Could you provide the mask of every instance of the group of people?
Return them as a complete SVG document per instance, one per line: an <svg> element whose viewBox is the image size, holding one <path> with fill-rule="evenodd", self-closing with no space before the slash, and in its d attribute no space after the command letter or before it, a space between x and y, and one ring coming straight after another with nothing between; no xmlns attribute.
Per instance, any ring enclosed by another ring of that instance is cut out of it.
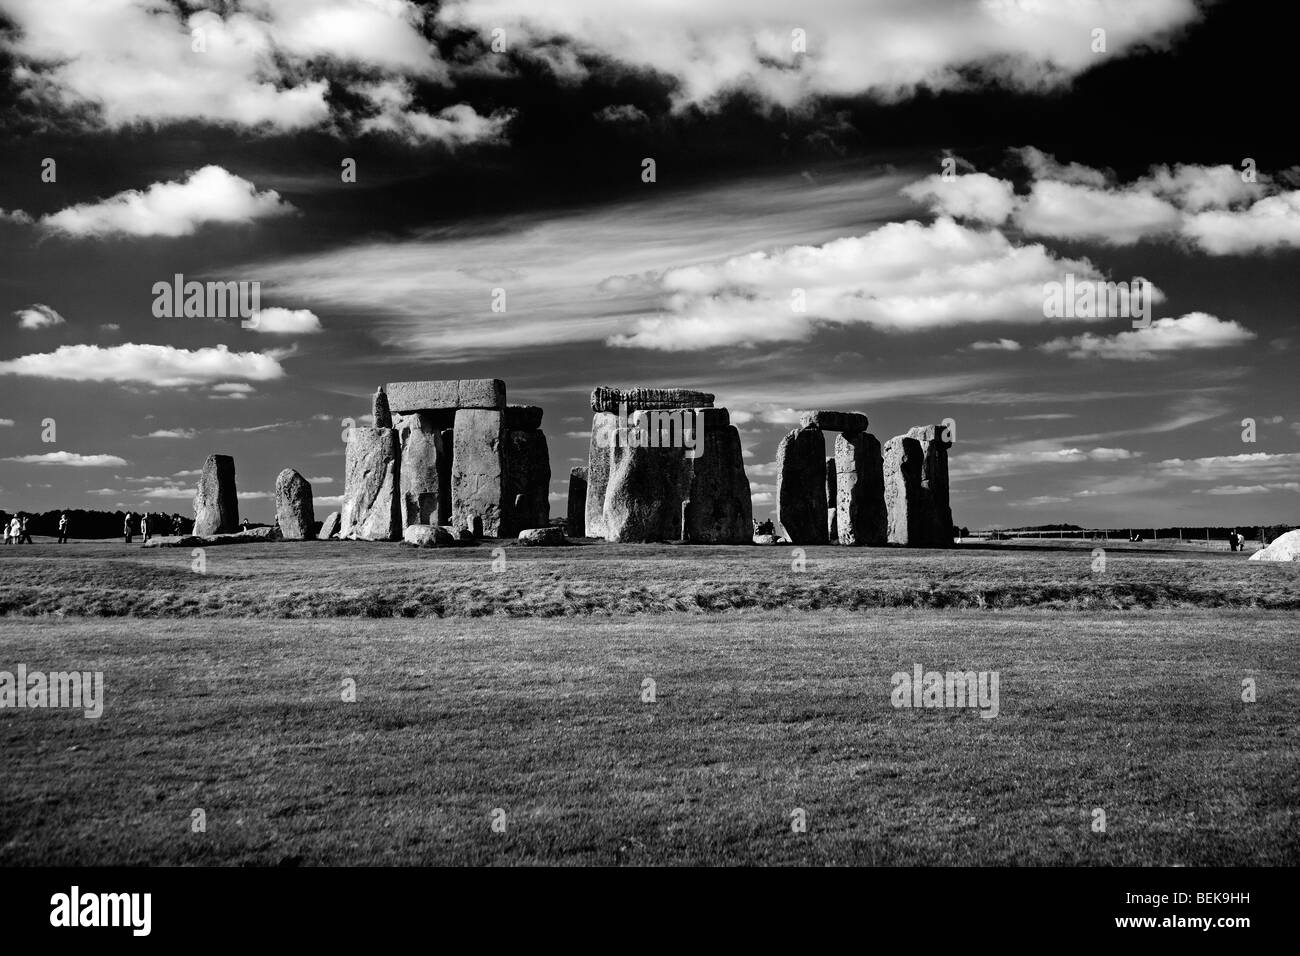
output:
<svg viewBox="0 0 1300 956"><path fill-rule="evenodd" d="M1234 552L1244 550L1246 538L1234 529L1230 533L1228 538L1229 542L1230 550Z"/></svg>
<svg viewBox="0 0 1300 956"><path fill-rule="evenodd" d="M28 526L28 515L14 515L4 527L4 541L6 545L10 544L33 543Z"/></svg>

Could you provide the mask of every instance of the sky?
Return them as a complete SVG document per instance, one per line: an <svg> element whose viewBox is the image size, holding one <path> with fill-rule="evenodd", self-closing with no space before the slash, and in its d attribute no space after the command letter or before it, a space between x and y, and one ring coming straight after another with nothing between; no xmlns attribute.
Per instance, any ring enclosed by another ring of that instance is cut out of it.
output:
<svg viewBox="0 0 1300 956"><path fill-rule="evenodd" d="M586 463L593 386L681 386L713 392L740 429L757 519L774 512L776 446L806 408L863 411L881 442L916 425L953 420L952 503L956 523L973 529L1067 522L1088 526L1294 524L1300 514L1300 412L1295 373L1300 266L1300 158L1289 141L1289 33L1262 22L1252 4L1179 0L807 0L621 1L616 18L597 0L467 0L427 5L394 0L0 0L0 506L11 511L75 507L189 512L198 470L211 452L235 456L242 515L269 522L276 473L291 466L310 479L322 516L343 493L343 419L364 420L377 384L414 379L503 378L511 403L542 405L552 461L552 515L563 514L570 467ZM181 281L257 283L257 319L160 314L155 286ZM1048 305L1070 275L1076 284L1149 282L1151 310L1142 318Z"/></svg>

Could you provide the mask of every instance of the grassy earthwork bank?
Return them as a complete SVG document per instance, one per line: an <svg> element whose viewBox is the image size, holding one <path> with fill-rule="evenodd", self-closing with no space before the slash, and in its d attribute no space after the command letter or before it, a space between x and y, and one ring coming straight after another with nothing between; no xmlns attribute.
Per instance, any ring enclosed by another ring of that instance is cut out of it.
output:
<svg viewBox="0 0 1300 956"><path fill-rule="evenodd" d="M1300 610L1300 566L1248 561L1243 554L1116 545L1105 548L1103 568L1087 541L1040 547L1009 543L940 550L813 548L767 547L720 547L586 543L560 548L532 548L488 542L465 548L417 550L401 544L353 542L278 542L208 547L199 560L188 548L145 549L115 541L0 547L0 616L340 618L344 617L575 617L678 612L705 613L751 609L861 610L885 608L1230 609Z"/></svg>

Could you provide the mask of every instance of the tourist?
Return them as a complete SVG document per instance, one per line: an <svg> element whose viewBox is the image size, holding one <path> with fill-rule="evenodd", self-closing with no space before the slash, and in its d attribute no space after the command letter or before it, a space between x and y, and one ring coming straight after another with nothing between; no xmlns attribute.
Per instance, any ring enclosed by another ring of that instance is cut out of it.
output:
<svg viewBox="0 0 1300 956"><path fill-rule="evenodd" d="M69 520L66 512L61 514L58 524L59 537L58 538L58 543L68 543L68 538Z"/></svg>
<svg viewBox="0 0 1300 956"><path fill-rule="evenodd" d="M1236 531L1234 528L1229 535L1229 539L1230 551L1235 552L1238 550L1238 536Z"/></svg>
<svg viewBox="0 0 1300 956"><path fill-rule="evenodd" d="M17 543L17 518L15 515L12 519L4 524L4 541L6 545L10 544Z"/></svg>
<svg viewBox="0 0 1300 956"><path fill-rule="evenodd" d="M132 514L127 511L124 521L124 543L128 544L132 543L133 527Z"/></svg>
<svg viewBox="0 0 1300 956"><path fill-rule="evenodd" d="M23 514L20 524L20 534L18 543L33 543L28 526L28 516Z"/></svg>
<svg viewBox="0 0 1300 956"><path fill-rule="evenodd" d="M150 539L150 533L149 512L142 513L140 528L143 542L148 542Z"/></svg>

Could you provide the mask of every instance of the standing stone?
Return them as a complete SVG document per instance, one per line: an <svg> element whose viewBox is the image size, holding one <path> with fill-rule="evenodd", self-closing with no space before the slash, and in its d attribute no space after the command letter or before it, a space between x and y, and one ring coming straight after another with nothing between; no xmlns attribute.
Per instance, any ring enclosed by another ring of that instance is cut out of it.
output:
<svg viewBox="0 0 1300 956"><path fill-rule="evenodd" d="M603 535L608 542L641 542L678 540L682 532L682 504L689 494L691 471L683 448L655 448L638 446L618 449L612 460L603 509Z"/></svg>
<svg viewBox="0 0 1300 956"><path fill-rule="evenodd" d="M935 524L933 507L930 497L921 484L924 455L918 440L905 436L898 436L885 443L883 454L883 470L885 495L888 517L888 543L923 547L932 545Z"/></svg>
<svg viewBox="0 0 1300 956"><path fill-rule="evenodd" d="M339 529L341 515L336 511L329 514L322 524L318 537L322 540L327 540L336 536Z"/></svg>
<svg viewBox="0 0 1300 956"><path fill-rule="evenodd" d="M351 430L346 450L345 487L341 521L340 537L387 541L400 539L402 526L399 503L399 442L397 433L394 429L356 427Z"/></svg>
<svg viewBox="0 0 1300 956"><path fill-rule="evenodd" d="M234 459L229 455L214 454L207 457L202 470L193 504L195 517L193 534L202 536L235 532L239 530L239 516Z"/></svg>
<svg viewBox="0 0 1300 956"><path fill-rule="evenodd" d="M496 537L501 533L503 520L508 521L507 513L509 505L505 496L505 434L503 430L503 411L494 409L462 408L456 411L453 440L453 456L451 472L452 506L452 524L458 528L472 529L478 535Z"/></svg>
<svg viewBox="0 0 1300 956"><path fill-rule="evenodd" d="M400 507L403 528L418 524L446 525L450 522L451 496L447 479L450 473L450 449L444 442L445 430L439 428L434 414L426 412L417 412L403 417L397 432L400 443Z"/></svg>
<svg viewBox="0 0 1300 956"><path fill-rule="evenodd" d="M312 489L310 483L294 469L286 468L277 477L275 488L275 505L276 521L284 540L309 540L315 538L315 524Z"/></svg>
<svg viewBox="0 0 1300 956"><path fill-rule="evenodd" d="M587 494L585 506L585 535L592 537L604 537L606 532L603 514L609 478L615 451L613 444L619 418L615 413L598 411L593 414L589 452L587 478Z"/></svg>
<svg viewBox="0 0 1300 956"><path fill-rule="evenodd" d="M582 466L571 468L568 490L566 534L571 537L586 537L585 517L587 490L587 468Z"/></svg>
<svg viewBox="0 0 1300 956"><path fill-rule="evenodd" d="M548 444L544 433L540 430L514 430L507 432L505 499L510 505L511 511L505 536L529 529L542 528L549 526L549 490L551 477Z"/></svg>
<svg viewBox="0 0 1300 956"><path fill-rule="evenodd" d="M933 537L935 546L947 546L953 543L953 522L950 501L947 449L951 447L951 441L944 440L948 430L944 424L913 427L907 435L920 443L923 456L922 485L928 493L932 503L935 525Z"/></svg>
<svg viewBox="0 0 1300 956"><path fill-rule="evenodd" d="M837 477L836 462L834 457L828 457L825 462L827 510L828 542L832 544L837 543L838 539L837 504Z"/></svg>
<svg viewBox="0 0 1300 956"><path fill-rule="evenodd" d="M826 454L824 434L818 427L810 426L792 430L780 442L777 455L778 478L777 483L777 519L789 541L798 545L827 543Z"/></svg>
<svg viewBox="0 0 1300 956"><path fill-rule="evenodd" d="M373 397L372 404L373 427L380 428L393 428L393 421L387 396L382 385L380 386Z"/></svg>
<svg viewBox="0 0 1300 956"><path fill-rule="evenodd" d="M869 433L862 432L850 435L842 434L836 438L834 465L837 472L836 519L839 543L848 546L880 546L888 542L888 516L885 499L882 453L879 441Z"/></svg>
<svg viewBox="0 0 1300 956"><path fill-rule="evenodd" d="M682 538L693 543L722 544L746 544L752 542L753 530L751 493L743 462L743 451L738 430L730 424L715 426L710 424L714 416L696 415L696 421L704 420L702 440L696 446L697 457L682 459L690 474L690 484L683 505ZM661 454L672 449L648 449Z"/></svg>

